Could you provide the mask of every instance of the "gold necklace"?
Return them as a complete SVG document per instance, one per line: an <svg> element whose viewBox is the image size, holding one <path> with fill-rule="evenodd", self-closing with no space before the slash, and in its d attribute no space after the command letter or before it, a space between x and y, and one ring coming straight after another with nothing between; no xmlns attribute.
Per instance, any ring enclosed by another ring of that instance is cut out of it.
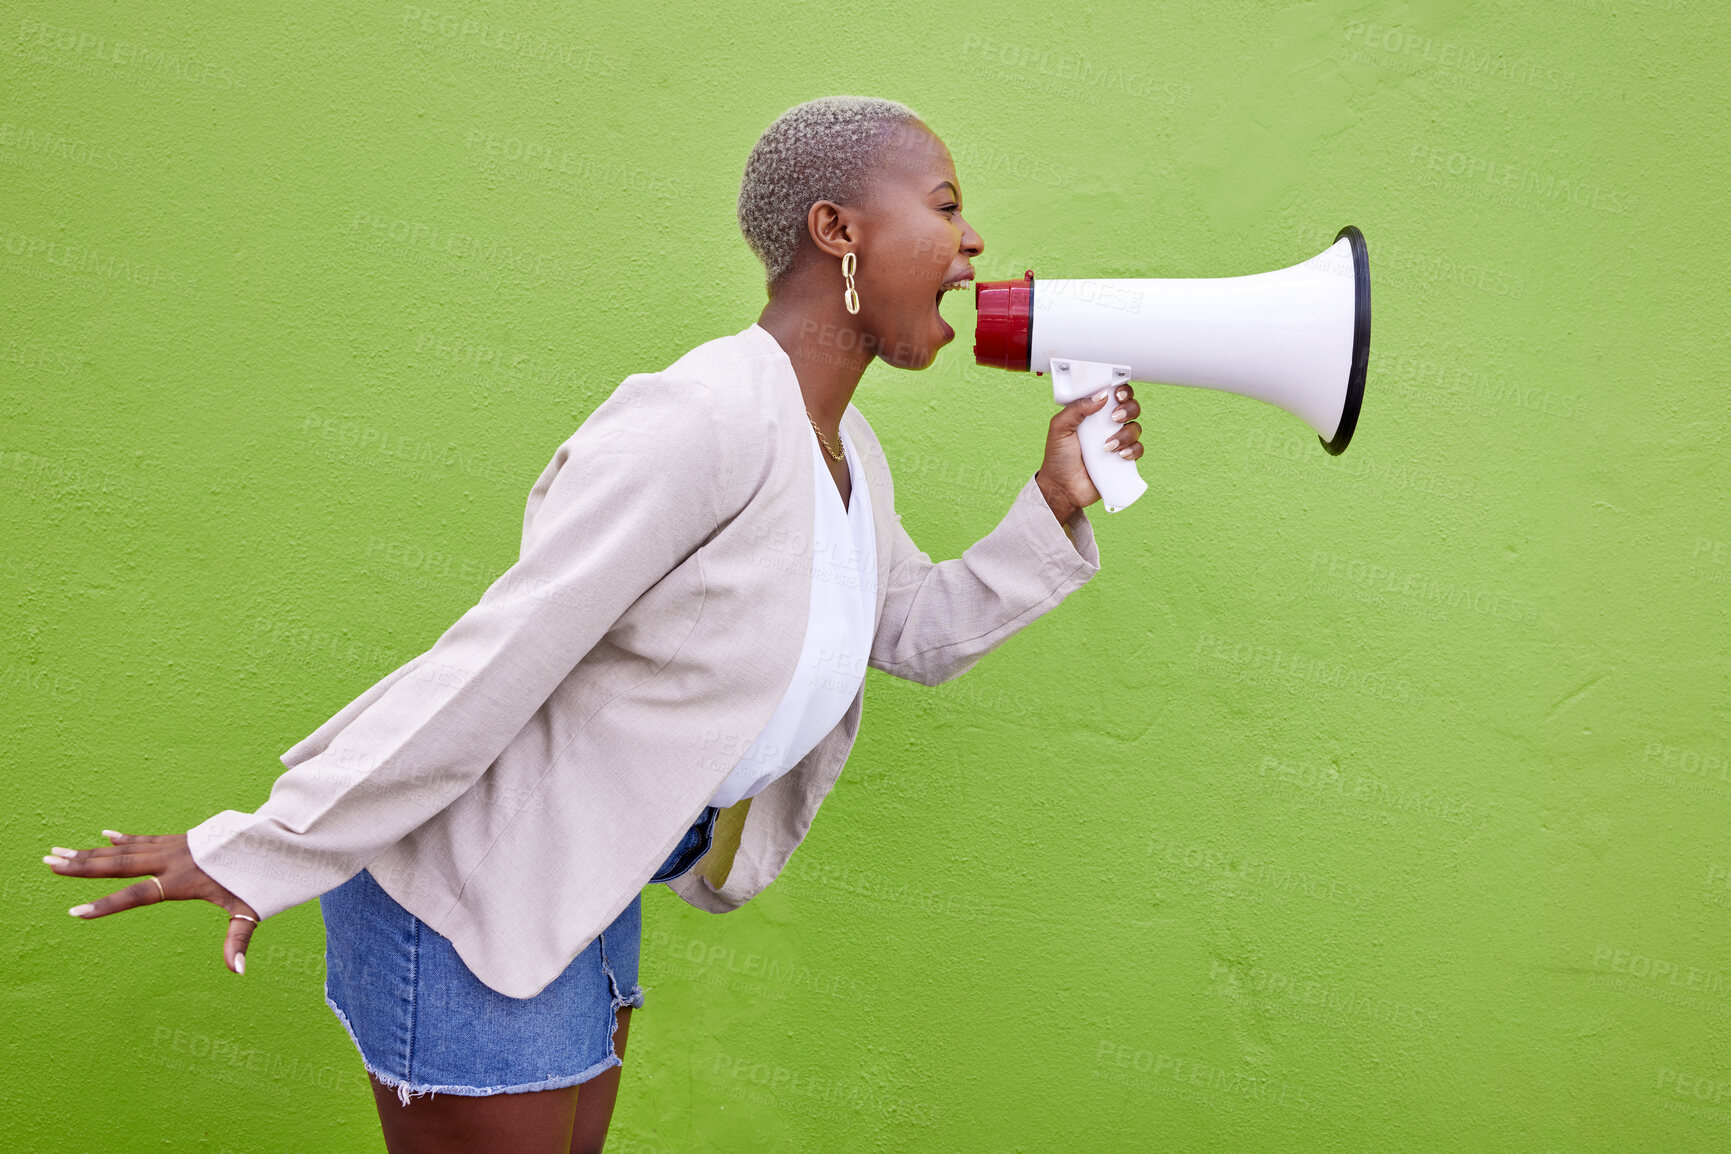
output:
<svg viewBox="0 0 1731 1154"><path fill-rule="evenodd" d="M845 460L845 446L832 450L807 409L809 422L826 452L833 460L840 461ZM837 440L839 445L839 427Z"/></svg>

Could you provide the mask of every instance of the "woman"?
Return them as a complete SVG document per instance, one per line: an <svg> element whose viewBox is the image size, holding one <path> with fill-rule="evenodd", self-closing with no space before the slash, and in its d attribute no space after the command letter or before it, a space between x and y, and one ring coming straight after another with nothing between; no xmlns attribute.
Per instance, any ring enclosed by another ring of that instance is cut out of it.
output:
<svg viewBox="0 0 1731 1154"><path fill-rule="evenodd" d="M945 292L970 285L983 241L962 216L959 182L946 147L907 107L888 100L834 96L793 107L764 132L747 160L737 212L744 235L765 266L768 302L753 326L699 346L660 373L631 375L560 448L529 494L521 558L426 652L390 674L283 756L287 767L256 814L224 811L182 835L138 836L103 831L113 845L51 853L53 871L75 877L149 877L70 912L90 919L162 900L208 900L231 914L224 957L236 974L259 921L318 896L327 930L327 999L362 1054L391 1151L599 1151L610 1119L637 983L641 887L657 880L713 913L737 908L779 874L839 772L859 726L866 665L932 685L955 676L1091 577L1099 565L1084 507L1099 498L1081 462L1076 426L1108 400L1105 392L1062 408L1049 422L1042 461L998 527L956 560L934 564L902 531L883 451L850 397L871 359L922 370L955 335L938 311ZM1130 460L1142 454L1132 390L1119 387L1115 443Z"/></svg>

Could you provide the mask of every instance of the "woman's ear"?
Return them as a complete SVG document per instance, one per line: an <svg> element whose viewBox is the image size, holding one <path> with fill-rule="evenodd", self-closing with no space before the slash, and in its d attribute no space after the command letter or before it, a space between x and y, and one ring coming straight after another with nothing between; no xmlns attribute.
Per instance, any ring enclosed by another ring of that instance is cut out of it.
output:
<svg viewBox="0 0 1731 1154"><path fill-rule="evenodd" d="M829 201L821 200L814 203L808 211L808 232L819 251L839 259L844 253L858 247L859 227L850 210Z"/></svg>

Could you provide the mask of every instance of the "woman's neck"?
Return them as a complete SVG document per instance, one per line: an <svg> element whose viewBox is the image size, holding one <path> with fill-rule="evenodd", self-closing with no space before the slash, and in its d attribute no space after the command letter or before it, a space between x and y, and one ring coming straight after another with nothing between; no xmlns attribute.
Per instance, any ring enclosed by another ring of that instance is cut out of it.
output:
<svg viewBox="0 0 1731 1154"><path fill-rule="evenodd" d="M826 295L835 298L827 303L820 286L802 283L810 277L793 280L768 301L756 323L775 338L789 358L796 375L809 415L830 436L838 430L841 417L873 355L861 347L861 335L842 303L839 287Z"/></svg>

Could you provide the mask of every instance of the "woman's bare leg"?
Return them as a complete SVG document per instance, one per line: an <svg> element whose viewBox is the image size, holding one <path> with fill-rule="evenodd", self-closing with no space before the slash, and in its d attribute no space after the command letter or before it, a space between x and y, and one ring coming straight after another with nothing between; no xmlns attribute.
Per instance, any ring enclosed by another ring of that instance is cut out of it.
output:
<svg viewBox="0 0 1731 1154"><path fill-rule="evenodd" d="M615 1066L579 1085L557 1089L482 1096L435 1094L413 1097L408 1107L403 1105L396 1090L369 1074L388 1154L601 1154L614 1108L622 1067ZM614 1038L615 1053L622 1057L626 1046L631 1007L620 1008Z"/></svg>
<svg viewBox="0 0 1731 1154"><path fill-rule="evenodd" d="M402 1105L395 1088L385 1085L369 1074L388 1152L397 1154L567 1154L579 1087L483 1096L468 1096L438 1093L413 1097L409 1106Z"/></svg>
<svg viewBox="0 0 1731 1154"><path fill-rule="evenodd" d="M614 1066L580 1085L568 1154L601 1154L614 1109L623 1066ZM617 1026L614 1036L614 1052L622 1058L625 1050L632 1007L622 1007L617 1014Z"/></svg>

